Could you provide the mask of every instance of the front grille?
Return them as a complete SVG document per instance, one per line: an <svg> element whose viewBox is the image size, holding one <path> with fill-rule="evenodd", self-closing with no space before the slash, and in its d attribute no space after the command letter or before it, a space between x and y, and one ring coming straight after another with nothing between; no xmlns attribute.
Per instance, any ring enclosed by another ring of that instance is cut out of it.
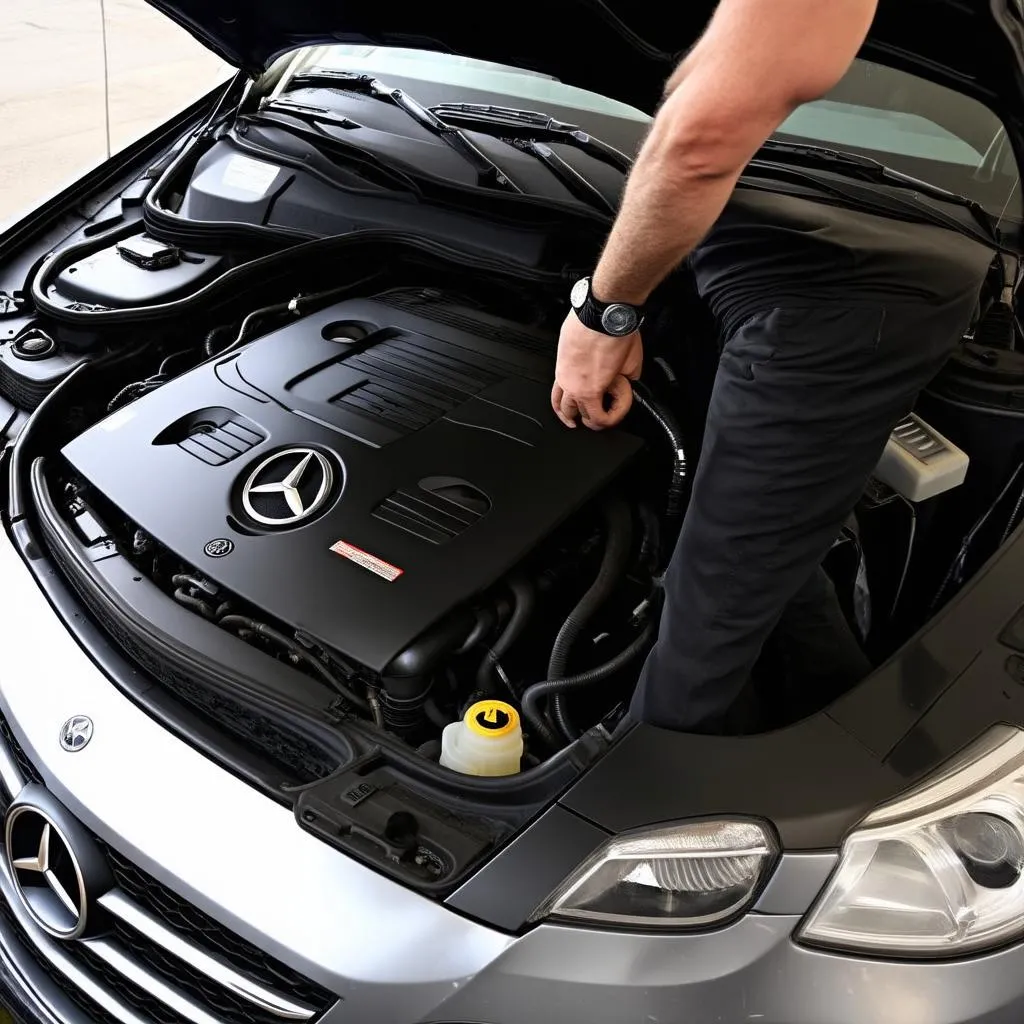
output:
<svg viewBox="0 0 1024 1024"><path fill-rule="evenodd" d="M154 938L150 928L144 933L113 911L109 915L112 924L101 939L130 959L135 977L127 977L86 942L69 942L59 947L69 960L125 1007L148 1024L193 1024L192 1020L167 1003L159 996L159 983L167 985L214 1020L228 1024L280 1024L284 1018L195 966L184 960ZM187 942L194 949L213 958L237 976L287 1002L309 1008L313 1022L335 1002L335 996L224 927L96 837L92 837L105 853L120 897L158 923L160 935L172 935ZM88 996L31 942L4 899L0 899L0 915L19 936L46 972L90 1020L102 1024L120 1024L119 1020ZM28 781L40 782L39 775L0 714L0 738ZM3 795L0 805L9 804L9 797ZM150 979L153 992L145 985Z"/></svg>
<svg viewBox="0 0 1024 1024"><path fill-rule="evenodd" d="M227 961L240 974L259 984L264 985L299 1002L324 1009L334 1000L329 993L309 982L299 974L223 927L207 915L110 848L106 847L108 860L119 888L136 903L163 921L169 929L189 936L190 940Z"/></svg>
<svg viewBox="0 0 1024 1024"><path fill-rule="evenodd" d="M0 714L0 740L13 757L17 765L22 778L25 782L42 783L42 778L15 737L6 719Z"/></svg>
<svg viewBox="0 0 1024 1024"><path fill-rule="evenodd" d="M118 1020L90 998L76 985L53 965L28 939L6 901L0 898L0 917L7 929L17 935L26 949L32 954L34 960L56 986L77 1008L91 1024L122 1024Z"/></svg>
<svg viewBox="0 0 1024 1024"><path fill-rule="evenodd" d="M166 1006L143 989L129 981L88 949L85 945L77 944L68 950L77 963L120 1000L127 1007L152 1024L190 1024L189 1020ZM100 1008L100 1020L113 1022L117 1019ZM79 996L88 1004L93 1002L79 992Z"/></svg>

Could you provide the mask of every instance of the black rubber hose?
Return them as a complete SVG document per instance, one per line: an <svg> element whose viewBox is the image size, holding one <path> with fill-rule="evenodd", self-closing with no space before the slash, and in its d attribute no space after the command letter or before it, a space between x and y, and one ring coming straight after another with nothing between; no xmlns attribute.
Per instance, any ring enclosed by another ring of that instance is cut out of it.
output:
<svg viewBox="0 0 1024 1024"><path fill-rule="evenodd" d="M638 407L653 419L667 439L673 451L673 468L666 500L666 514L673 519L679 519L685 510L688 477L684 443L681 430L673 415L654 399L651 393L640 381L633 383L634 400Z"/></svg>
<svg viewBox="0 0 1024 1024"><path fill-rule="evenodd" d="M433 697L428 697L424 704L424 711L429 721L437 728L443 730L454 720L451 716L445 714Z"/></svg>
<svg viewBox="0 0 1024 1024"><path fill-rule="evenodd" d="M228 629L246 629L257 635L265 638L283 648L314 671L320 678L345 699L362 710L369 711L369 705L367 701L353 692L349 687L335 676L315 657L290 638L266 624L245 616L237 615L226 615L218 621L218 625Z"/></svg>
<svg viewBox="0 0 1024 1024"><path fill-rule="evenodd" d="M218 593L218 587L209 581L197 577L187 573L179 573L172 576L172 582L174 586L183 588L190 587L200 591L210 597L216 597Z"/></svg>
<svg viewBox="0 0 1024 1024"><path fill-rule="evenodd" d="M231 327L227 325L221 325L210 330L204 339L203 350L206 357L212 357L216 351L216 345L219 338L230 331Z"/></svg>
<svg viewBox="0 0 1024 1024"><path fill-rule="evenodd" d="M498 664L520 637L531 619L535 606L535 597L534 588L524 576L516 575L507 582L514 599L512 615L498 639L486 652L478 670L476 678L477 688L488 693L494 693L493 677Z"/></svg>
<svg viewBox="0 0 1024 1024"><path fill-rule="evenodd" d="M540 704L548 695L555 699L569 691L587 687L608 678L624 668L638 656L650 642L655 632L654 623L648 623L640 634L622 651L607 662L574 676L540 682L532 685L525 691L521 705L523 716L532 728L551 748L556 749L564 745L548 726L540 709Z"/></svg>
<svg viewBox="0 0 1024 1024"><path fill-rule="evenodd" d="M207 620L212 620L215 614L214 609L206 602L199 598L192 596L179 587L173 593L174 599L183 605L193 610Z"/></svg>
<svg viewBox="0 0 1024 1024"><path fill-rule="evenodd" d="M465 654L478 644L490 631L495 625L497 616L493 609L484 608L477 611L475 625L461 645L455 652L456 656Z"/></svg>
<svg viewBox="0 0 1024 1024"><path fill-rule="evenodd" d="M564 622L553 645L547 671L547 679L556 680L565 677L571 649L586 624L609 597L627 568L632 538L632 520L629 508L621 498L610 498L602 505L605 528L605 549L597 577ZM552 701L551 714L567 739L571 739L573 731L561 696L556 694Z"/></svg>

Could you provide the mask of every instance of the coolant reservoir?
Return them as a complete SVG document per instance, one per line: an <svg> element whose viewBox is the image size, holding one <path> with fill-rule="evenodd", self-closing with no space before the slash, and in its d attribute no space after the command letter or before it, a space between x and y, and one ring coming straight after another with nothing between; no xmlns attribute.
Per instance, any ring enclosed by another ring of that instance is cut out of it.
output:
<svg viewBox="0 0 1024 1024"><path fill-rule="evenodd" d="M501 701L487 700L471 705L462 720L448 725L443 731L440 765L462 774L481 776L504 776L519 773L524 744L519 714L514 707Z"/></svg>

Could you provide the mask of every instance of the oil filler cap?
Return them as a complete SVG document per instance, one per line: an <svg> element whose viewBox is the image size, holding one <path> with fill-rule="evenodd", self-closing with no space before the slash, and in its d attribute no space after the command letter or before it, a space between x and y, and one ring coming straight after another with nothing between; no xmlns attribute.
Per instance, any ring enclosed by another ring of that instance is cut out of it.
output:
<svg viewBox="0 0 1024 1024"><path fill-rule="evenodd" d="M519 715L515 708L505 702L494 700L485 700L472 705L466 713L464 720L469 729L478 735L490 738L503 737L519 729Z"/></svg>

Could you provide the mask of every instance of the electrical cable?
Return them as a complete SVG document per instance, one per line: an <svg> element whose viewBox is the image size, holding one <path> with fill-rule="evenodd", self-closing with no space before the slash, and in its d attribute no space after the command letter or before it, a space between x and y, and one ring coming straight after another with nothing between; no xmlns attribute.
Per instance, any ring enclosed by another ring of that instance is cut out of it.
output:
<svg viewBox="0 0 1024 1024"><path fill-rule="evenodd" d="M951 582L959 581L967 555L975 537L988 521L990 517L1009 492L1024 469L1023 461L1017 467L994 501L974 524L965 536L954 560L950 566L930 604L929 611L934 612Z"/></svg>

